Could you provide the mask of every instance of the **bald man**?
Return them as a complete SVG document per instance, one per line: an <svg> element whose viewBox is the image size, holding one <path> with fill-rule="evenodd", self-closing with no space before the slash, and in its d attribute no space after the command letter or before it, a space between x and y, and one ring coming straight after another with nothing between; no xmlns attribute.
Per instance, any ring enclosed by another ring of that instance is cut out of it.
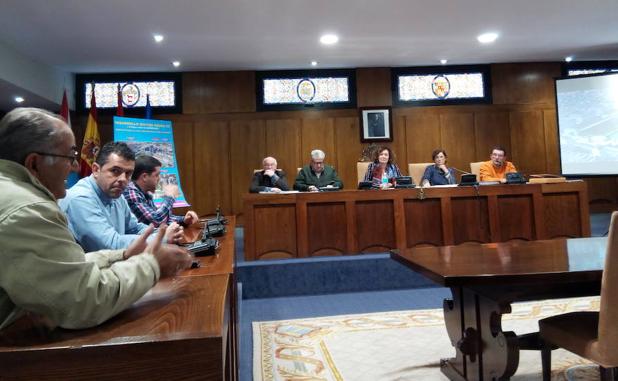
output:
<svg viewBox="0 0 618 381"><path fill-rule="evenodd" d="M289 187L286 180L285 173L277 168L277 162L275 158L271 157L265 157L262 162L263 170L259 171L254 174L250 188L250 193L269 192L278 193L282 191L288 191Z"/></svg>

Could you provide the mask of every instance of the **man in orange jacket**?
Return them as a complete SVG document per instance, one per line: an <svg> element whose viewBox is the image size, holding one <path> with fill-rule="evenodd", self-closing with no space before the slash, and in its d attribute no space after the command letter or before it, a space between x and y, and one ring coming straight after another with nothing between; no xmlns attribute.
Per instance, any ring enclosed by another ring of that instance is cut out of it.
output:
<svg viewBox="0 0 618 381"><path fill-rule="evenodd" d="M499 146L492 147L492 150L490 160L482 163L480 169L480 181L499 181L502 183L506 183L506 173L518 172L512 162L506 161L506 153L505 149Z"/></svg>

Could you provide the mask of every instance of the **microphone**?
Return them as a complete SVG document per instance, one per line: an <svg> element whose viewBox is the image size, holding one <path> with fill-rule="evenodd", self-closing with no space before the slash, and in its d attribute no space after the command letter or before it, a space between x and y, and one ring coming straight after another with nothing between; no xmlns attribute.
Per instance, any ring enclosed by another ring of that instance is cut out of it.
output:
<svg viewBox="0 0 618 381"><path fill-rule="evenodd" d="M465 171L462 170L454 167L450 167L453 169L462 174L472 174L471 172Z"/></svg>

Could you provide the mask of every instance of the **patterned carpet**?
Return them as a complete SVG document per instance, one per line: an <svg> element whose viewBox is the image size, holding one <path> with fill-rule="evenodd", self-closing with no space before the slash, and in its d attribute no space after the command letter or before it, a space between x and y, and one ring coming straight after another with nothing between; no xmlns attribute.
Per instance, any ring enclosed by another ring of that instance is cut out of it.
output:
<svg viewBox="0 0 618 381"><path fill-rule="evenodd" d="M453 356L454 351L448 339L441 309L432 309L316 318L253 323L254 363L253 375L255 381L307 381L312 380L331 381L424 380L446 380L439 370L439 359ZM519 334L538 331L537 321L541 318L570 311L587 310L598 310L598 297L586 298L564 299L514 304L512 313L503 316L503 331L512 330ZM586 361L561 349L552 352L552 380L598 380L598 370ZM541 361L539 351L521 351L518 370L512 380L523 381L541 380Z"/></svg>

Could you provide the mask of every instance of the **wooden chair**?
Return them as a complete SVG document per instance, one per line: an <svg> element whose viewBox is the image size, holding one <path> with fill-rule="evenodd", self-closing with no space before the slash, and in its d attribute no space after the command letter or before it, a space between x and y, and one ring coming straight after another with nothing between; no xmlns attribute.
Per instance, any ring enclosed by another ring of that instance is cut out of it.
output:
<svg viewBox="0 0 618 381"><path fill-rule="evenodd" d="M582 357L589 359L600 366L601 380L618 380L618 212L614 212L611 217L610 227L608 236L604 269L601 286L600 312L572 312L543 319L539 321L539 333L543 343L542 354L543 380L550 380L551 370L551 350L557 347L561 347Z"/></svg>
<svg viewBox="0 0 618 381"><path fill-rule="evenodd" d="M364 178L368 167L370 163L371 162L357 162L357 173L358 183L360 183Z"/></svg>
<svg viewBox="0 0 618 381"><path fill-rule="evenodd" d="M408 166L408 172L412 178L415 184L420 186L422 177L427 167L434 164L435 163L409 163Z"/></svg>
<svg viewBox="0 0 618 381"><path fill-rule="evenodd" d="M480 180L480 168L483 161L479 162L471 162L470 165L470 172L476 175L478 180Z"/></svg>

